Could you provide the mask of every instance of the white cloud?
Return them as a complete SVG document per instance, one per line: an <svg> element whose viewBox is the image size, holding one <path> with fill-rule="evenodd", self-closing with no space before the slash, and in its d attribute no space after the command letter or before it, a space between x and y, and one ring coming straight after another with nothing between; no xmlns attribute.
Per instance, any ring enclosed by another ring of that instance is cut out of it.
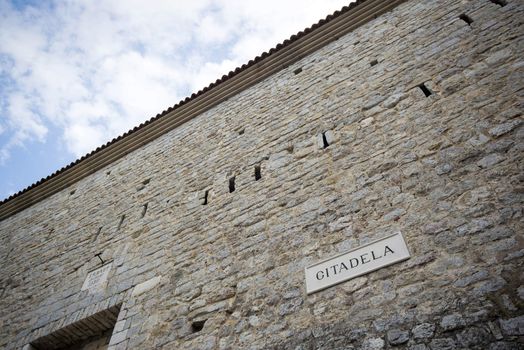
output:
<svg viewBox="0 0 524 350"><path fill-rule="evenodd" d="M86 153L86 149L91 150L101 145L105 140L105 135L107 132L105 126L89 123L83 123L74 123L65 127L64 133L67 147L75 154L82 154Z"/></svg>
<svg viewBox="0 0 524 350"><path fill-rule="evenodd" d="M48 131L38 115L33 112L31 107L32 103L28 97L17 94L12 94L9 99L8 106L9 104L8 113L10 117L9 123L17 128L14 139L14 143L20 143L29 138L34 138L40 141L43 141Z"/></svg>
<svg viewBox="0 0 524 350"><path fill-rule="evenodd" d="M4 134L11 130L10 134L6 139L7 141L0 146L0 166L4 164L10 158L11 150L15 147L23 147L26 141L32 140L44 142L48 129L37 114L33 112L31 99L18 93L15 93L8 96L7 109L5 113L7 116L6 121L6 126L0 126L0 134Z"/></svg>
<svg viewBox="0 0 524 350"><path fill-rule="evenodd" d="M50 5L29 6L17 9L6 0L0 0L0 114L4 143L0 145L0 163L8 158L11 149L31 140L46 141L47 130L51 126L62 131L62 139L68 151L79 157L176 103L183 97L204 87L245 62L346 4L347 0L264 0L207 0L179 1L150 0L104 1L72 0L54 2Z"/></svg>
<svg viewBox="0 0 524 350"><path fill-rule="evenodd" d="M5 163L10 157L10 149L5 145L1 148L0 149L0 165L6 164Z"/></svg>

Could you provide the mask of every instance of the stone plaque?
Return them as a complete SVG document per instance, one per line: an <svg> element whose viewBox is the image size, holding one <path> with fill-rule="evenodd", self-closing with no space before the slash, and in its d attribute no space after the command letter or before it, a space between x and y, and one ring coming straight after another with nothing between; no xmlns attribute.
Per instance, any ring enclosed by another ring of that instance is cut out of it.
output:
<svg viewBox="0 0 524 350"><path fill-rule="evenodd" d="M92 290L96 289L106 281L112 266L112 263L110 263L90 272L87 276L84 282L81 290Z"/></svg>
<svg viewBox="0 0 524 350"><path fill-rule="evenodd" d="M394 234L339 255L322 261L305 268L306 288L308 294L324 289L328 287L371 272L383 267L408 259L410 255L402 234L398 232Z"/></svg>

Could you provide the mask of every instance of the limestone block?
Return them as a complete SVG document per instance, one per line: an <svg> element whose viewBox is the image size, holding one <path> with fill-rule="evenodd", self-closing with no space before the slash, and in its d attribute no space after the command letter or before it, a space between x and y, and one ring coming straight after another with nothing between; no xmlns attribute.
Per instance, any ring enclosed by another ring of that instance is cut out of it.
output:
<svg viewBox="0 0 524 350"><path fill-rule="evenodd" d="M161 276L156 276L144 282L137 285L133 288L132 297L136 297L152 289L157 286L160 282L162 278Z"/></svg>

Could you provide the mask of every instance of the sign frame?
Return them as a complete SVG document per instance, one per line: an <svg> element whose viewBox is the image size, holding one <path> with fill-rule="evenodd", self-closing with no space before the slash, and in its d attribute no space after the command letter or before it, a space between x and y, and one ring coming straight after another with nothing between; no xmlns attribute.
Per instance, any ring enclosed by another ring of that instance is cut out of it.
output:
<svg viewBox="0 0 524 350"><path fill-rule="evenodd" d="M407 245L403 234L399 231L393 233L360 246L354 248L347 251L314 263L304 268L306 287L306 291L307 295L317 292L349 280L375 271L380 269L406 260L410 258L411 254ZM372 267L372 268L363 270L351 275L341 278L320 286L312 286L310 281L308 284L308 271L327 262L334 261L342 257L350 254L356 251L361 250L386 240L389 240L393 238L399 239L404 250L400 256L383 264Z"/></svg>
<svg viewBox="0 0 524 350"><path fill-rule="evenodd" d="M113 265L113 261L111 261L95 269L88 272L81 288L81 291L85 291L92 292L98 290L108 279L109 273L111 272Z"/></svg>

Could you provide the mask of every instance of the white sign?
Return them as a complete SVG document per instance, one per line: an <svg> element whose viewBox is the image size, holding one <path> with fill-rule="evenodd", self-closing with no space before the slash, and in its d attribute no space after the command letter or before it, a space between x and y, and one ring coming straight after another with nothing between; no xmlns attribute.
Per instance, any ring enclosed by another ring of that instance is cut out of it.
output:
<svg viewBox="0 0 524 350"><path fill-rule="evenodd" d="M100 268L90 272L87 276L82 286L81 290L92 290L98 287L107 280L107 278L112 266L112 263L105 265Z"/></svg>
<svg viewBox="0 0 524 350"><path fill-rule="evenodd" d="M402 234L399 232L394 234L339 255L322 261L305 268L306 288L308 294L324 289L328 287L371 272L383 267L408 259L410 255Z"/></svg>

